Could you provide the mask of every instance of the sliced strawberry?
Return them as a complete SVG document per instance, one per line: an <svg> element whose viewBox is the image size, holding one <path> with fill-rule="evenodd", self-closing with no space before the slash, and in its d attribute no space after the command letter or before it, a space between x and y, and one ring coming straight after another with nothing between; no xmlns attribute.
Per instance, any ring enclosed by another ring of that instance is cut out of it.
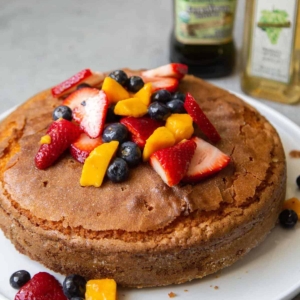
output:
<svg viewBox="0 0 300 300"><path fill-rule="evenodd" d="M136 143L142 149L145 145L146 141L154 131L155 130L159 127L163 126L163 122L160 122L155 120L148 117L142 117L138 118L130 117L125 117L120 120L120 123L126 126L128 130L131 134L132 141Z"/></svg>
<svg viewBox="0 0 300 300"><path fill-rule="evenodd" d="M95 88L91 88L88 87L77 90L71 94L63 101L62 105L64 105L70 107L72 110L76 108L76 107L80 107L81 103L88 98L93 97L99 94L99 90Z"/></svg>
<svg viewBox="0 0 300 300"><path fill-rule="evenodd" d="M89 137L94 138L99 137L102 132L104 128L105 121L108 108L109 104L107 97L104 91L100 90L101 91L97 90L97 94L87 98L84 90L82 94L78 93L81 99L81 104L73 109L73 119L80 124L80 126ZM95 90L93 89L86 88L89 90ZM86 89L81 89L80 91Z"/></svg>
<svg viewBox="0 0 300 300"><path fill-rule="evenodd" d="M179 79L179 80L183 78L186 73L187 75L188 69L187 65L182 64L178 63L172 63L153 69L147 70L142 72L141 75L145 77L168 77L175 78Z"/></svg>
<svg viewBox="0 0 300 300"><path fill-rule="evenodd" d="M81 71L74 75L70 78L64 81L51 89L52 95L55 97L59 97L61 94L75 86L84 80L92 75L92 71L89 69L85 69Z"/></svg>
<svg viewBox="0 0 300 300"><path fill-rule="evenodd" d="M218 142L221 138L215 127L213 125L209 120L202 110L199 105L194 98L190 93L187 93L185 98L184 107L193 120L198 126L201 131L214 143Z"/></svg>
<svg viewBox="0 0 300 300"><path fill-rule="evenodd" d="M60 119L52 123L47 132L50 137L50 143L44 144L41 145L35 157L35 163L38 169L45 169L53 164L64 151L78 138L81 133L81 129L76 124L64 119Z"/></svg>
<svg viewBox="0 0 300 300"><path fill-rule="evenodd" d="M159 150L153 153L150 157L150 163L153 168L161 177L164 182L170 187L175 185L179 183L186 173L188 169L196 148L196 143L192 140L185 140L177 145Z"/></svg>
<svg viewBox="0 0 300 300"><path fill-rule="evenodd" d="M167 78L161 77L146 77L142 76L144 82L147 83L151 82L152 86L152 93L154 93L156 91L161 89L165 89L172 93L176 91L178 87L179 83L178 80L179 79L166 77Z"/></svg>
<svg viewBox="0 0 300 300"><path fill-rule="evenodd" d="M90 152L98 146L102 144L103 142L101 137L95 138L96 139L91 139L87 134L83 133L71 144L70 148L70 152L73 157L80 163L84 163L85 159L89 156Z"/></svg>
<svg viewBox="0 0 300 300"><path fill-rule="evenodd" d="M191 139L196 143L197 147L196 149L188 170L184 176L183 181L188 183L197 182L205 178L214 174L224 168L228 165L230 161L230 157L222 152L217 148L203 140L197 137Z"/></svg>
<svg viewBox="0 0 300 300"><path fill-rule="evenodd" d="M48 299L55 300L67 300L67 297L64 295L62 286L60 284L51 274L44 272L39 272L19 290L14 299L17 300L50 300Z"/></svg>

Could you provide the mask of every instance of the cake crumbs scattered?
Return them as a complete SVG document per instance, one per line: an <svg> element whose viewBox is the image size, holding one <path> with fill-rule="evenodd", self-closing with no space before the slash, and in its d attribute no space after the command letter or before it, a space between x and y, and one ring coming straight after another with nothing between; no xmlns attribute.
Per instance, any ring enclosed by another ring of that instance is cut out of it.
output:
<svg viewBox="0 0 300 300"><path fill-rule="evenodd" d="M300 150L293 150L292 151L291 150L289 154L291 158L300 158Z"/></svg>
<svg viewBox="0 0 300 300"><path fill-rule="evenodd" d="M169 298L175 298L177 295L175 293L171 292L168 294Z"/></svg>
<svg viewBox="0 0 300 300"><path fill-rule="evenodd" d="M214 286L214 289L217 290L220 288L218 286Z"/></svg>

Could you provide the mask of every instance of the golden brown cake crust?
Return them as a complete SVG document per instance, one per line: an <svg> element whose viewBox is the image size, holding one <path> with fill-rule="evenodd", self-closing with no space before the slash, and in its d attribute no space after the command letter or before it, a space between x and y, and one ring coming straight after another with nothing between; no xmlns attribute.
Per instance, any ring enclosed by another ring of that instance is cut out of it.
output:
<svg viewBox="0 0 300 300"><path fill-rule="evenodd" d="M53 99L49 90L38 95L27 102L0 124L0 181L1 185L0 214L0 226L20 251L41 262L51 269L63 273L80 273L89 278L112 276L123 286L152 286L179 283L204 276L231 264L259 243L274 225L285 196L286 172L284 152L278 135L273 127L254 109L230 93L191 76L186 76L180 85L179 90L192 93L223 138L216 146L231 157L231 164L216 175L195 185L184 185L171 188L165 185L157 174L146 163L133 170L127 182L116 184L106 181L101 188L80 187L79 182L82 165L76 162L67 154L53 166L44 171L38 170L34 165L34 157L38 147L38 141L51 121L51 114L54 107L60 105L61 100Z"/></svg>

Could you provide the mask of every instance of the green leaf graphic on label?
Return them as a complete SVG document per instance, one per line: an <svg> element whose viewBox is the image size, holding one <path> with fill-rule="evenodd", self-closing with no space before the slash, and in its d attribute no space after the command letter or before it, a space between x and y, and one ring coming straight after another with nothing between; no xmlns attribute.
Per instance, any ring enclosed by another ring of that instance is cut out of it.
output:
<svg viewBox="0 0 300 300"><path fill-rule="evenodd" d="M261 10L261 16L257 25L259 27L264 31L265 31L271 43L275 45L278 41L282 28L289 28L291 25L289 21L288 20L288 15L286 11L282 10L275 9L271 11L265 10Z"/></svg>

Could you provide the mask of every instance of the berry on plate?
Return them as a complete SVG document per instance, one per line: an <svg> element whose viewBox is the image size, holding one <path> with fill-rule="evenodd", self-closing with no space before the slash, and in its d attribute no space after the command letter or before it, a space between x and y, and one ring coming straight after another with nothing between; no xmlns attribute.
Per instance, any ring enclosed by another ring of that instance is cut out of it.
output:
<svg viewBox="0 0 300 300"><path fill-rule="evenodd" d="M88 136L92 138L96 138L100 136L103 130L105 122L107 110L109 105L107 97L105 93L101 90L95 95L91 97L86 98L85 91L87 89L82 89L77 91L79 97L81 97L82 101L80 105L74 108L73 113L73 119L80 124L80 126ZM82 94L79 93L82 92Z"/></svg>
<svg viewBox="0 0 300 300"><path fill-rule="evenodd" d="M149 77L169 77L174 78L181 79L187 74L188 70L188 69L187 65L182 64L178 63L172 63L153 69L147 70L142 72L142 76Z"/></svg>
<svg viewBox="0 0 300 300"><path fill-rule="evenodd" d="M184 107L188 113L193 119L193 120L197 125L202 132L214 143L218 142L221 138L219 134L213 125L207 117L202 110L199 105L190 93L186 93L186 98L184 103Z"/></svg>
<svg viewBox="0 0 300 300"><path fill-rule="evenodd" d="M280 224L285 228L291 228L295 226L298 220L298 216L296 212L293 210L289 209L285 209L280 213L279 218Z"/></svg>
<svg viewBox="0 0 300 300"><path fill-rule="evenodd" d="M192 140L186 140L174 146L162 149L153 153L150 157L150 163L154 170L159 174L162 179L167 185L171 187L179 183L187 171L191 162L193 156L196 148L196 143Z"/></svg>
<svg viewBox="0 0 300 300"><path fill-rule="evenodd" d="M15 297L15 300L47 300L51 299L52 300L67 300L67 298L64 294L61 284L50 274L45 272L39 272L19 290Z"/></svg>
<svg viewBox="0 0 300 300"><path fill-rule="evenodd" d="M31 276L29 272L25 270L20 270L13 273L10 278L10 284L13 288L18 289L19 289L28 282L31 278Z"/></svg>
<svg viewBox="0 0 300 300"><path fill-rule="evenodd" d="M154 131L155 130L160 127L163 126L163 122L160 122L155 120L148 117L135 118L133 117L125 117L120 120L120 123L126 126L128 130L131 134L131 138L133 142L135 142L142 149L145 145L146 141Z"/></svg>
<svg viewBox="0 0 300 300"><path fill-rule="evenodd" d="M87 134L83 133L70 145L70 152L74 159L81 163L84 163L85 159L89 156L90 152L103 143L102 138L100 137L94 139L90 138Z"/></svg>
<svg viewBox="0 0 300 300"><path fill-rule="evenodd" d="M195 152L188 170L185 175L183 179L184 182L197 182L220 171L228 165L230 161L230 157L221 151L217 148L203 140L197 137L191 138L197 145Z"/></svg>
<svg viewBox="0 0 300 300"><path fill-rule="evenodd" d="M69 275L64 279L63 286L63 291L65 295L69 299L73 297L83 297L85 296L86 288L86 282L85 278L77 274L71 274L73 275Z"/></svg>
<svg viewBox="0 0 300 300"><path fill-rule="evenodd" d="M77 125L71 122L64 119L59 119L51 124L47 132L47 136L51 137L49 143L41 144L39 149L35 157L35 163L37 168L41 169L45 169L53 164L66 149L78 138L82 131L80 129Z"/></svg>

